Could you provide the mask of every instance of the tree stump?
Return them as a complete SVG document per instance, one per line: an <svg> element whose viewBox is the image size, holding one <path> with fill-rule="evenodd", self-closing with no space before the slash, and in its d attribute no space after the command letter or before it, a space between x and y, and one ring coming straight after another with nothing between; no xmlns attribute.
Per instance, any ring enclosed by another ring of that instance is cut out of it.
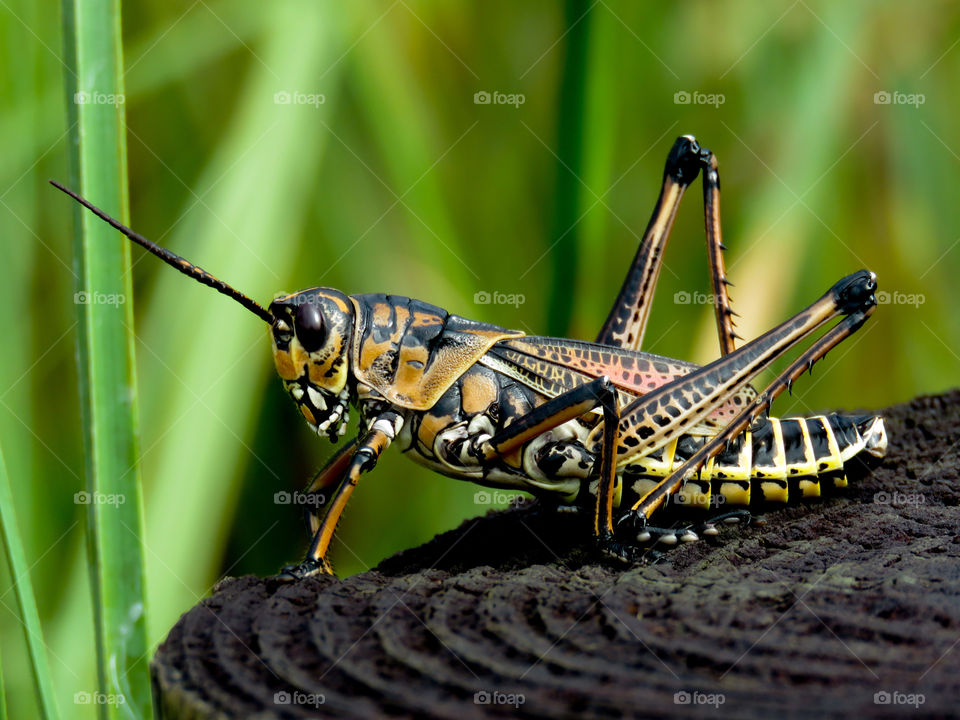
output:
<svg viewBox="0 0 960 720"><path fill-rule="evenodd" d="M151 663L155 701L159 718L429 717L434 718L616 716L713 717L721 713L743 718L957 716L960 691L960 390L885 409L890 445L887 458L837 496L765 512L765 526L723 527L719 537L667 550L658 564L628 568L597 561L576 517L542 511L533 503L473 519L421 546L385 560L375 570L345 579L319 577L288 585L250 576L222 581L212 595L181 617Z"/></svg>

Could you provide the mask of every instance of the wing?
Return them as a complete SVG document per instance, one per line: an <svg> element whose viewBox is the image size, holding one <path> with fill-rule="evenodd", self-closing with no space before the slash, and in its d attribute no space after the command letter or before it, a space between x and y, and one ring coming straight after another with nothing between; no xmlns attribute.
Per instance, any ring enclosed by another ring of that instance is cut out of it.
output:
<svg viewBox="0 0 960 720"><path fill-rule="evenodd" d="M698 368L696 364L647 353L586 342L557 338L527 336L519 338L501 340L491 347L479 362L506 375L548 397L554 397L605 374L619 390L621 407L641 396L688 374ZM748 385L729 401L718 408L696 428L691 429L691 434L713 434L756 397L756 391Z"/></svg>

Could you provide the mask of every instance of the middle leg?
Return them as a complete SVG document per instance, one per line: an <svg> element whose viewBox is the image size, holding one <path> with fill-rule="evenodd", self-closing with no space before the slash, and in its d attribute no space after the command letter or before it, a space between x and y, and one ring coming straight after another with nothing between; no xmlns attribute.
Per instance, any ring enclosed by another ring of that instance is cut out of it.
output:
<svg viewBox="0 0 960 720"><path fill-rule="evenodd" d="M519 448L538 436L572 419L579 417L599 407L603 416L599 469L595 465L594 475L599 470L593 529L595 537L602 547L614 541L613 515L614 497L617 478L616 450L619 422L618 393L607 376L603 376L553 398L496 434L480 441L473 452L480 460L488 462L499 456L504 456Z"/></svg>

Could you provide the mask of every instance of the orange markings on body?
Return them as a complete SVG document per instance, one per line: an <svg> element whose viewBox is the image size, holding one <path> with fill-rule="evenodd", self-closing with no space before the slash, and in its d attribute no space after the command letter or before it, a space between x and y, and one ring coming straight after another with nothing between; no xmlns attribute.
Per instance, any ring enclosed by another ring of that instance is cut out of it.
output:
<svg viewBox="0 0 960 720"><path fill-rule="evenodd" d="M391 313L391 306L385 303L378 303L374 306L373 315L374 326L379 327L386 327L390 321Z"/></svg>
<svg viewBox="0 0 960 720"><path fill-rule="evenodd" d="M285 351L275 350L274 353L275 366L281 378L285 380L293 380L299 378L299 373L294 365L289 352Z"/></svg>
<svg viewBox="0 0 960 720"><path fill-rule="evenodd" d="M506 465L517 469L520 469L522 465L522 457L524 446L522 445L512 451L500 457Z"/></svg>
<svg viewBox="0 0 960 720"><path fill-rule="evenodd" d="M308 370L311 383L320 387L324 387L330 384L331 378L327 376L327 372L338 358L338 355L333 355L329 358L329 362L311 362Z"/></svg>
<svg viewBox="0 0 960 720"><path fill-rule="evenodd" d="M353 314L353 307L343 298L337 295L324 293L320 294L334 303L340 311L346 314Z"/></svg>
<svg viewBox="0 0 960 720"><path fill-rule="evenodd" d="M411 324L411 328L433 326L442 324L442 320L438 315L420 312L414 312Z"/></svg>
<svg viewBox="0 0 960 720"><path fill-rule="evenodd" d="M414 347L404 345L400 348L398 365L394 381L394 385L397 391L409 396L416 395L423 380L425 369L429 360L429 353L427 348L422 346Z"/></svg>
<svg viewBox="0 0 960 720"><path fill-rule="evenodd" d="M418 438L421 443L432 452L434 451L434 443L437 435L452 423L452 418L448 416L439 416L428 413L422 417L418 430Z"/></svg>
<svg viewBox="0 0 960 720"><path fill-rule="evenodd" d="M483 412L497 399L498 391L495 381L485 373L466 373L462 380L461 401L463 410L469 414Z"/></svg>
<svg viewBox="0 0 960 720"><path fill-rule="evenodd" d="M301 404L299 407L302 414L308 422L312 425L316 425L317 423L310 409L305 405Z"/></svg>

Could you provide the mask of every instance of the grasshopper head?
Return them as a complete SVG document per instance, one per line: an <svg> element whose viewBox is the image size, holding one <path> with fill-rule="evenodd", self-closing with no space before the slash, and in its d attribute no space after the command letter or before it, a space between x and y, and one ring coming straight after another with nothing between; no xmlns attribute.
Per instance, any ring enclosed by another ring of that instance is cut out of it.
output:
<svg viewBox="0 0 960 720"><path fill-rule="evenodd" d="M347 296L334 289L316 287L276 298L267 310L274 318L271 328L274 361L279 375L310 426L319 434L327 434L332 441L345 432L347 419L349 362L348 354L354 317L353 305Z"/></svg>

